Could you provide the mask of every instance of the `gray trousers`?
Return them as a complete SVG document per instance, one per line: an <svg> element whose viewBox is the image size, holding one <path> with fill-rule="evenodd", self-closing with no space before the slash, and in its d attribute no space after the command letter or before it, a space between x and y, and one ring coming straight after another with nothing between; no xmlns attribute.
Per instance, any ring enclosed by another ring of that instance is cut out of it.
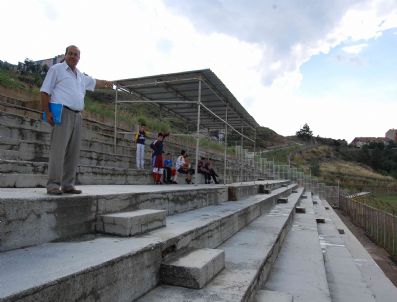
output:
<svg viewBox="0 0 397 302"><path fill-rule="evenodd" d="M80 154L81 129L82 123L81 113L76 113L63 107L62 113L61 124L53 127L51 138L51 142L49 160L47 189L61 188L68 189L74 188L78 163Z"/></svg>

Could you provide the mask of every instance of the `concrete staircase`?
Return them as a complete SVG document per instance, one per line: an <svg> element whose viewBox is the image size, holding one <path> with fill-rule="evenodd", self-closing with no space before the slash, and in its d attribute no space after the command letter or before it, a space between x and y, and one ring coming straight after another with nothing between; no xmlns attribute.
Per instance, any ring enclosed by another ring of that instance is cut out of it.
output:
<svg viewBox="0 0 397 302"><path fill-rule="evenodd" d="M145 185L151 182L149 171L134 170L133 146L126 137L118 136L117 154L113 149L112 128L85 119L84 134L78 178L83 194L71 196L49 196L41 186L45 184L48 155L49 127L38 119L39 112L23 111L18 104L0 105L0 302L23 301L162 301L265 301L269 302L312 301L318 302L361 301L395 302L397 290L340 220L326 201L290 180L268 180L232 183L225 185L175 185L165 186ZM176 154L182 146L176 144L171 146ZM231 166L230 171L238 173L240 166Z"/></svg>
<svg viewBox="0 0 397 302"><path fill-rule="evenodd" d="M100 301L132 301L140 298L145 300L145 294L153 295L159 289L161 264L186 254L193 249L222 249L225 255L225 268L219 273L214 269L210 275L215 276L202 290L207 288L220 277L230 280L231 274L238 273L230 265L243 268L248 291L243 296L252 296L260 275L261 268L265 268L276 255L293 213L294 206L302 193L302 187L295 193L290 193L297 185L280 186L285 182L271 181L272 194L258 194L242 197L237 201L228 201L228 188L222 185L215 186L199 186L193 194L190 186L177 186L173 188L166 186L140 186L141 191L137 191L139 186L129 186L135 192L128 192L128 186L114 186L102 187L108 193L99 193L101 186L83 187L85 195L47 198L44 189L0 189L1 195L7 197L1 199L3 228L19 221L20 225L13 230L9 228L1 233L0 274L0 301L89 301L93 299ZM101 222L103 213L131 212L132 207L149 209L158 208L167 212L166 226L132 237L105 235L97 232L97 224ZM238 263L246 260L237 249L241 245L243 237L248 240L243 252L255 251L250 258L252 262L248 267ZM25 212L27 219L25 229L21 219L9 220L15 212ZM245 192L258 190L259 184L242 184ZM289 195L289 204L276 205L277 197ZM250 245L259 241L266 254L254 249ZM36 230L29 232L28 226L37 225ZM38 234L40 240L32 241L33 234ZM112 190L119 190L119 194L107 194ZM50 217L50 207L54 209L54 217ZM64 222L73 220L73 226ZM208 270L212 265L202 265ZM66 207L75 208L73 213ZM95 190L96 194L91 194L89 190ZM37 222L32 223L32 215ZM240 183L235 186L239 191Z"/></svg>
<svg viewBox="0 0 397 302"><path fill-rule="evenodd" d="M351 239L343 224L335 218L332 208L323 200L293 183L274 180L230 185L168 186L82 186L84 193L80 196L48 197L42 188L0 189L0 212L0 301L236 301L394 301L397 290L379 269ZM126 231L117 235L103 234L103 217L139 218L141 229L135 235L129 231L137 223L113 220L113 224ZM261 193L264 185L270 189L270 193ZM166 215L150 217L144 213ZM317 223L316 218L323 218L325 223ZM152 221L162 222L149 227ZM278 203L281 198L286 202Z"/></svg>
<svg viewBox="0 0 397 302"><path fill-rule="evenodd" d="M293 301L339 302L350 301L370 302L377 301L394 301L397 296L397 289L383 273L362 246L341 221L328 203L310 192L306 192L296 208L296 212L291 229L286 238L277 260L274 265L267 281L261 288L267 292L284 294L293 298ZM280 301L276 299L261 300L260 295L256 301ZM285 301L291 301L284 297Z"/></svg>
<svg viewBox="0 0 397 302"><path fill-rule="evenodd" d="M19 105L0 102L0 187L45 187L48 164L49 146L51 127L41 120L40 112L29 109ZM145 162L146 170L135 170L135 144L131 143L132 133L118 134L117 139L117 146L115 151L114 144L114 127L84 118L83 125L83 131L80 156L80 163L77 173L77 184L85 185L96 184L152 184L150 163L151 159L151 151L149 147L145 148ZM169 138L166 143L166 151L174 155L175 160L181 149L185 149L192 153L188 146L181 145L178 141ZM239 165L228 164L228 182L234 182L239 176ZM223 172L223 155L211 155L215 160L215 170ZM245 172L244 179L253 179L253 175L259 171L253 171L252 167L244 167ZM202 156L208 156L207 151L202 149Z"/></svg>

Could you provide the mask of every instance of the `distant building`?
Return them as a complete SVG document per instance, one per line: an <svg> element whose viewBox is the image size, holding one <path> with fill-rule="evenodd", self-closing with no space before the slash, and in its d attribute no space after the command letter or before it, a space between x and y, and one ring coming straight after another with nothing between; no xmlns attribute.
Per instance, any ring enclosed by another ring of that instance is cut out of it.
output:
<svg viewBox="0 0 397 302"><path fill-rule="evenodd" d="M47 67L51 67L51 66L61 62L64 58L64 54L60 55L58 55L52 58L40 60L34 62L42 66L47 65Z"/></svg>
<svg viewBox="0 0 397 302"><path fill-rule="evenodd" d="M386 132L385 136L386 138L394 141L395 142L397 142L397 129L390 129Z"/></svg>
<svg viewBox="0 0 397 302"><path fill-rule="evenodd" d="M365 145L373 142L378 143L388 144L388 143L390 139L382 137L357 137L353 139L353 141L349 145L358 148L360 148Z"/></svg>

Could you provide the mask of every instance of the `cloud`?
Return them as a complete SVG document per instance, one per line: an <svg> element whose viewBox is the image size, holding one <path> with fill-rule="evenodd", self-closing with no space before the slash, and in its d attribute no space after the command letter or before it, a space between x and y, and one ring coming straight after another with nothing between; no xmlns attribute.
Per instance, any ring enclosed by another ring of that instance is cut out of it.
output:
<svg viewBox="0 0 397 302"><path fill-rule="evenodd" d="M59 14L54 5L54 4L48 1L42 1L44 2L39 2L38 5L42 5L44 9L46 17L50 20L52 21L56 21L56 20L59 15Z"/></svg>
<svg viewBox="0 0 397 302"><path fill-rule="evenodd" d="M360 53L361 51L367 47L368 47L368 44L366 43L362 43L364 44L360 44L349 46L343 47L342 50L347 53L350 54L356 55Z"/></svg>
<svg viewBox="0 0 397 302"><path fill-rule="evenodd" d="M336 0L330 1L308 0L183 0L119 0L112 4L107 0L86 1L76 0L22 0L18 1L0 1L0 10L5 12L0 19L3 43L0 48L0 59L15 63L28 57L34 60L52 57L64 52L65 46L73 43L81 48L80 70L98 78L111 79L128 78L206 68L211 68L236 97L257 120L259 124L268 126L283 135L292 134L306 122L320 135L333 136L320 128L332 125L332 132L336 129L329 114L324 114L325 103L338 104L337 112L342 110L345 117L338 119L338 127L349 114L344 108L355 109L345 105L350 99L365 100L362 96L353 93L340 98L339 87L331 86L316 99L307 100L296 95L302 94L302 79L301 66L320 54L330 54L327 59L334 58L347 65L369 63L363 55L370 52L360 52L367 43L369 51L375 40L381 38L385 30L397 27L397 0ZM371 96L366 103L387 92L388 100L395 100L395 84L390 80L390 88L376 86L373 93L368 93L369 85L363 88L358 80L356 85L346 74L342 84L364 92L363 96ZM350 126L344 125L343 130L334 133L338 137L343 137ZM382 77L392 77L393 73L386 74L379 68ZM308 89L321 89L321 85L314 87L306 83ZM13 12L18 12L18 23ZM336 69L341 64L330 64ZM357 129L364 129L361 124ZM366 68L356 68L361 71Z"/></svg>
<svg viewBox="0 0 397 302"><path fill-rule="evenodd" d="M258 46L262 52L261 66L260 70L263 84L272 85L276 79L291 76L297 80L300 66L313 56L320 53L327 53L334 47L347 40L356 41L370 39L381 35L382 30L395 26L396 20L397 8L394 0L346 0L324 1L311 0L301 1L272 1L252 0L248 2L244 0L225 1L219 0L187 0L183 1L175 0L164 0L166 6L179 14L185 16L194 25L197 30L208 34L215 33L221 33Z"/></svg>

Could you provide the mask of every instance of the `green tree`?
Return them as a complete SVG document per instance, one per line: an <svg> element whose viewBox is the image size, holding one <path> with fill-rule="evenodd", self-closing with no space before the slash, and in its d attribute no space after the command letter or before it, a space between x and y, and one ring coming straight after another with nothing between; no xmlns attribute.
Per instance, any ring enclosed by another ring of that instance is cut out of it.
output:
<svg viewBox="0 0 397 302"><path fill-rule="evenodd" d="M313 136L313 132L310 129L310 128L306 122L303 127L298 131L296 132L296 136L300 139L307 141L311 140Z"/></svg>

